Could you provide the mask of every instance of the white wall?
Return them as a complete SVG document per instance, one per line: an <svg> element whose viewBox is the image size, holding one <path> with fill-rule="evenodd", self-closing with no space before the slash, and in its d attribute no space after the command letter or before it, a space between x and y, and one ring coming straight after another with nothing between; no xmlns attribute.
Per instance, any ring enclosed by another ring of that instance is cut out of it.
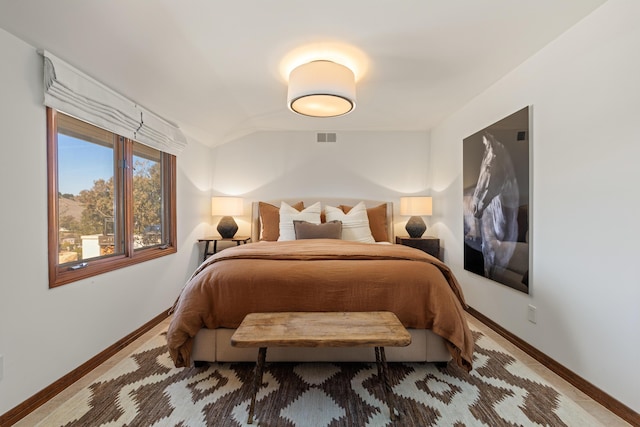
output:
<svg viewBox="0 0 640 427"><path fill-rule="evenodd" d="M640 411L640 374L637 368L640 352L640 281L637 270L640 236L639 228L640 136L640 27L637 22L640 6L638 0L611 0L446 120L431 132L433 177L438 235L445 240L447 260L462 283L469 305L636 411ZM532 248L531 295L526 295L463 270L462 229L462 139L527 105L532 105L532 144L533 178L531 240ZM528 303L537 307L537 324L529 323L526 316Z"/></svg>
<svg viewBox="0 0 640 427"><path fill-rule="evenodd" d="M258 132L215 148L212 165L213 173L213 193L223 195L239 195L245 197L247 205L252 201L266 201L284 198L310 197L334 197L393 201L397 209L400 196L408 194L424 194L432 187L428 165L430 160L428 134L424 132L337 132L337 143L316 143L316 132ZM250 234L249 221L251 212L247 209L245 217L238 221L239 234ZM396 233L401 232L408 218L401 217L395 211ZM424 218L428 226L430 219Z"/></svg>
<svg viewBox="0 0 640 427"><path fill-rule="evenodd" d="M0 353L4 358L3 377L0 381L0 414L8 411L138 328L171 306L189 275L195 268L200 256L195 242L210 226L209 201L211 178L209 163L210 149L191 141L183 154L178 157L178 253L155 260L52 289L48 289L47 255L46 130L45 109L42 103L42 60L33 48L0 29L0 51L4 57L0 64L0 120L2 153L0 157L0 185L2 196L2 243L0 247Z"/></svg>

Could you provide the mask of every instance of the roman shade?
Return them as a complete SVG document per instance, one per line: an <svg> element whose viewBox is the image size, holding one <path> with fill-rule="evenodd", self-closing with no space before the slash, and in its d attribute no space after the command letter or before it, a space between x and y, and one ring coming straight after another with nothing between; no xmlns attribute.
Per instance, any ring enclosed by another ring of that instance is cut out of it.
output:
<svg viewBox="0 0 640 427"><path fill-rule="evenodd" d="M44 105L63 112L107 130L170 154L176 155L186 147L187 143L186 138L177 126L146 109L124 96L112 90L106 86L46 51L41 51L44 58Z"/></svg>

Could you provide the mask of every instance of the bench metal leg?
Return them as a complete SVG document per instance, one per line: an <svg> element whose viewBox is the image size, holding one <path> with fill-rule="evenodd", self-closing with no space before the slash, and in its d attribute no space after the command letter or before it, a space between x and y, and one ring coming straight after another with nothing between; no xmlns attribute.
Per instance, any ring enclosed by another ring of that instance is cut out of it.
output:
<svg viewBox="0 0 640 427"><path fill-rule="evenodd" d="M392 421L395 420L394 400L391 386L390 381L387 362L385 354L384 347L375 347L376 362L378 369L379 377L381 381L385 397L390 413L390 418Z"/></svg>
<svg viewBox="0 0 640 427"><path fill-rule="evenodd" d="M252 424L253 420L255 405L256 396L262 384L264 365L265 364L267 348L265 347L259 347L258 358L255 369L254 374L254 379L252 396L249 411L248 420L248 424Z"/></svg>
<svg viewBox="0 0 640 427"><path fill-rule="evenodd" d="M378 374L378 378L382 381L383 376L382 373L382 365L380 357L380 352L379 347L374 347L376 363Z"/></svg>

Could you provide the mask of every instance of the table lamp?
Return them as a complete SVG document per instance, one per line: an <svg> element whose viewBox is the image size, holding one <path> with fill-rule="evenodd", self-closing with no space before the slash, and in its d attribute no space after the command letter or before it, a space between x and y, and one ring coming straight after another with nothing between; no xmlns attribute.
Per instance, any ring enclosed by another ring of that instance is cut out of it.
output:
<svg viewBox="0 0 640 427"><path fill-rule="evenodd" d="M238 226L232 216L243 215L243 198L237 197L216 196L211 199L212 216L222 216L217 226L218 233L224 238L233 238L238 229Z"/></svg>
<svg viewBox="0 0 640 427"><path fill-rule="evenodd" d="M416 196L411 197L400 197L400 214L402 215L411 216L405 227L405 228L411 238L420 238L427 229L425 222L420 216L432 214L432 197Z"/></svg>

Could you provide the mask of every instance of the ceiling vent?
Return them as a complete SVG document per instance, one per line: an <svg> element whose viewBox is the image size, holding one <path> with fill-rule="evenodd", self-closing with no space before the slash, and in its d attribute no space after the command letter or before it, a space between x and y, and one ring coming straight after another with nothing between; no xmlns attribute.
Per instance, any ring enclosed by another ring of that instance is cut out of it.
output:
<svg viewBox="0 0 640 427"><path fill-rule="evenodd" d="M335 132L329 133L324 133L320 132L318 133L317 134L317 138L316 142L321 143L336 143L337 141L337 136Z"/></svg>

